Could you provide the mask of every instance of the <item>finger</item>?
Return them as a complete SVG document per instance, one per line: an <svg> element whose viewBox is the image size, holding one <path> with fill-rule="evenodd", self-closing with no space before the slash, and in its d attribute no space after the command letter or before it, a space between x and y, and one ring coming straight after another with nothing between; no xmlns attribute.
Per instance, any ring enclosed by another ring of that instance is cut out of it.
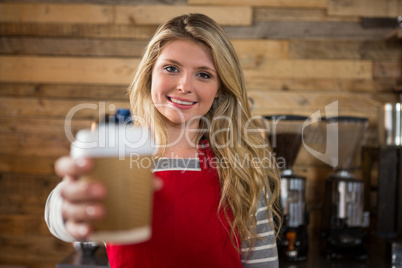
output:
<svg viewBox="0 0 402 268"><path fill-rule="evenodd" d="M76 221L79 222L86 222L103 219L105 216L105 209L103 205L94 203L95 204L82 203L84 204L76 204L68 202L63 202L62 213L63 219Z"/></svg>
<svg viewBox="0 0 402 268"><path fill-rule="evenodd" d="M75 177L68 175L64 176L63 179L64 181L68 181L68 183L74 182L78 180L78 177Z"/></svg>
<svg viewBox="0 0 402 268"><path fill-rule="evenodd" d="M60 194L62 198L72 203L77 202L91 202L103 200L106 197L107 193L106 187L102 183L94 181L88 182L90 181L85 181L81 180L75 181L67 180L60 190Z"/></svg>
<svg viewBox="0 0 402 268"><path fill-rule="evenodd" d="M153 182L153 187L155 191L158 191L163 188L163 183L162 179L158 178L159 177L154 177Z"/></svg>
<svg viewBox="0 0 402 268"><path fill-rule="evenodd" d="M87 239L92 233L92 228L90 224L83 222L67 221L65 225L66 227L67 232L76 239L82 241L87 240Z"/></svg>
<svg viewBox="0 0 402 268"><path fill-rule="evenodd" d="M56 174L62 177L67 175L73 177L77 177L83 174L87 173L92 170L93 164L91 160L87 158L81 158L73 159L70 157L66 156L58 159L55 164L55 168Z"/></svg>

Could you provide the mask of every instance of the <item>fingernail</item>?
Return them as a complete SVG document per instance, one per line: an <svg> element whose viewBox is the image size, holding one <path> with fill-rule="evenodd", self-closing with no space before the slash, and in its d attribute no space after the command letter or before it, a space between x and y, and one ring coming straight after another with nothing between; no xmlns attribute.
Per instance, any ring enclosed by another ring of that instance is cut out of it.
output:
<svg viewBox="0 0 402 268"><path fill-rule="evenodd" d="M92 187L90 189L90 195L93 197L100 197L98 196L102 195L103 190L102 189L102 188L96 185L92 185Z"/></svg>
<svg viewBox="0 0 402 268"><path fill-rule="evenodd" d="M87 206L86 209L86 214L89 216L93 216L95 215L95 211L96 211L94 206Z"/></svg>
<svg viewBox="0 0 402 268"><path fill-rule="evenodd" d="M88 228L85 226L80 226L79 225L78 230L79 235L84 236L86 236L88 232Z"/></svg>
<svg viewBox="0 0 402 268"><path fill-rule="evenodd" d="M74 161L77 166L81 168L85 166L86 164L86 159L82 157L79 157L74 160Z"/></svg>

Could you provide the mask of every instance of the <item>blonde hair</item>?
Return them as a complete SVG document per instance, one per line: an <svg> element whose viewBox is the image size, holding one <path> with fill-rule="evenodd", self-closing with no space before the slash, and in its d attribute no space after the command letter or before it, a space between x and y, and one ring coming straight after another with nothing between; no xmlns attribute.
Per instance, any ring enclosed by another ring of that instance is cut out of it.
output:
<svg viewBox="0 0 402 268"><path fill-rule="evenodd" d="M219 78L219 97L215 99L208 113L203 117L207 120L200 120L200 129L207 129L207 122L213 122L208 133L202 133L196 138L199 142L202 135L210 139L211 147L217 159L226 159L225 167L217 165L221 188L221 197L218 209L223 209L231 229L230 233L233 245L237 245L234 240L237 232L241 241L248 241L251 249L254 239L258 238L256 232L256 208L262 194L268 209L268 218L272 227L275 228L272 218L271 212L280 220L278 203L279 189L279 178L275 161L265 139L257 131L253 132L249 129L257 129L255 122L250 119L251 115L243 72L234 49L228 38L220 26L210 18L201 14L188 14L173 18L160 26L149 43L138 67L129 90L132 114L136 116L139 124L152 124L156 142L165 146L168 142L168 137L162 115L152 106L151 91L151 79L153 67L163 47L170 41L181 39L187 39L201 43L209 49ZM269 159L270 166L248 164L243 167L238 161L245 159ZM217 118L230 118L230 120L213 120ZM229 221L228 208L233 216ZM230 131L221 131L225 129L230 129Z"/></svg>

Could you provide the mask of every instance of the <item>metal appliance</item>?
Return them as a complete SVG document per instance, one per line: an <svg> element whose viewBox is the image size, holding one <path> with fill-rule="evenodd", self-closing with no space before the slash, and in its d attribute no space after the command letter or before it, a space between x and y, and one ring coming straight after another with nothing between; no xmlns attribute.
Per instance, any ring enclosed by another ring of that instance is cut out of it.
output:
<svg viewBox="0 0 402 268"><path fill-rule="evenodd" d="M309 117L290 115L273 115L264 117L270 122L269 140L277 159L278 165L281 170L281 184L280 201L283 217L283 224L280 233L280 238L278 241L278 248L280 257L290 260L306 260L308 251L308 234L307 230L308 222L308 215L306 211L305 196L306 178L293 173L292 168L302 143L302 128L303 124Z"/></svg>
<svg viewBox="0 0 402 268"><path fill-rule="evenodd" d="M323 129L328 124L338 124L338 150L333 151L332 159L337 160L338 165L334 173L325 182L324 206L323 206L321 226L322 250L325 255L330 258L346 258L363 259L367 258L366 242L369 223L369 213L364 211L364 182L355 178L352 171L352 166L357 152L361 147L361 143L364 133L368 126L368 119L359 117L333 117L323 121Z"/></svg>
<svg viewBox="0 0 402 268"><path fill-rule="evenodd" d="M375 223L370 228L379 237L386 240L391 249L386 250L388 260L390 260L392 267L402 267L402 103L386 103L379 108L378 133L378 144L372 145L364 146L362 151L363 177L371 192L367 192L365 200L370 206L370 214Z"/></svg>

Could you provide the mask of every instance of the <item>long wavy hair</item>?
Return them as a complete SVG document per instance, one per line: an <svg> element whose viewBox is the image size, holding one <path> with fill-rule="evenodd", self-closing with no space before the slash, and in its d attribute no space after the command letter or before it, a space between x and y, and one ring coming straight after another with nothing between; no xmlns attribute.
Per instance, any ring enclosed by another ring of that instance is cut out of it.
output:
<svg viewBox="0 0 402 268"><path fill-rule="evenodd" d="M226 159L225 166L217 165L221 188L221 197L219 205L219 210L223 209L230 225L230 235L234 246L238 245L237 236L241 242L247 241L252 249L254 239L258 239L256 232L256 207L263 194L268 210L268 218L271 225L278 235L278 224L276 228L271 215L280 220L278 201L279 191L279 178L274 157L266 139L257 130L256 120L252 120L243 72L234 48L221 27L213 19L201 14L186 14L173 18L160 26L146 48L142 59L134 75L129 91L132 114L137 117L137 123L151 125L157 143L163 145L168 144L168 136L162 115L154 108L151 97L151 79L153 67L163 47L168 43L174 40L191 40L205 45L209 50L219 77L219 97L215 99L209 111L200 122L200 129L209 129L209 133L200 134L197 138L199 142L203 135L209 140L212 149L217 159ZM260 161L261 165L255 165L256 159Z"/></svg>

